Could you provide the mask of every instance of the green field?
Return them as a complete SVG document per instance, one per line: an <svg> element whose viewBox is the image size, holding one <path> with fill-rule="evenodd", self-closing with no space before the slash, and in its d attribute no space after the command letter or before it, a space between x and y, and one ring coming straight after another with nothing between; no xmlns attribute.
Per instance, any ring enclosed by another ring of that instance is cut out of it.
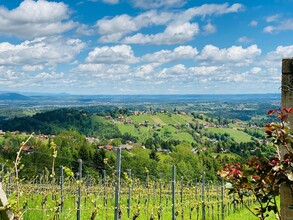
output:
<svg viewBox="0 0 293 220"><path fill-rule="evenodd" d="M4 139L4 137L2 136L0 136L0 143L2 143Z"/></svg>
<svg viewBox="0 0 293 220"><path fill-rule="evenodd" d="M148 114L144 114L140 115L133 115L128 118L130 118L135 122L139 123L143 123L147 121L152 124L153 124L157 123L153 120L153 116Z"/></svg>
<svg viewBox="0 0 293 220"><path fill-rule="evenodd" d="M234 138L235 141L239 143L242 142L250 142L252 137L244 132L236 130L229 128L222 128L208 127L207 130L214 133L218 133L222 134L227 133L233 138Z"/></svg>
<svg viewBox="0 0 293 220"><path fill-rule="evenodd" d="M171 117L167 115L169 114L159 113L157 114L157 115L164 123L165 124L177 124L176 119L175 121L173 117L172 116L174 115L171 115Z"/></svg>
<svg viewBox="0 0 293 220"><path fill-rule="evenodd" d="M133 124L127 124L121 123L117 123L118 128L122 134L127 133L129 133L134 136L139 136L140 134L140 129L135 128Z"/></svg>
<svg viewBox="0 0 293 220"><path fill-rule="evenodd" d="M173 124L171 125L178 124L182 124L191 123L193 118L191 116L178 114L164 113L158 113L153 115L149 114L133 115L128 117L133 121L137 123L143 123L146 121L147 121L151 124L159 124L164 125Z"/></svg>
<svg viewBox="0 0 293 220"><path fill-rule="evenodd" d="M20 194L20 210L23 214L23 220L41 220L56 219L65 220L69 219L76 220L77 204L78 197L77 193L78 184L74 183L65 182L62 189L63 201L62 210L60 209L61 205L61 191L58 185L53 186L49 183L41 184L21 184L21 189L24 193ZM134 185L130 187L122 178L120 192L120 207L122 220L131 219L143 220L152 219L158 219L159 212L162 219L172 219L172 190L170 181L155 180L148 180L148 187L138 179L134 180ZM175 210L181 218L178 219L201 219L203 215L202 208L202 195L205 198L205 219L209 220L216 219L224 213L225 219L255 219L252 214L239 206L238 207L230 206L234 198L225 193L225 200L221 200L220 185L209 184L207 190L202 194L202 185L181 185L180 181L178 180L174 189L176 193L174 193L176 200ZM81 220L93 219L98 220L114 219L115 182L108 178L106 184L97 184L93 183L88 186L81 184L81 201L80 212ZM95 218L90 218L95 211L97 214ZM15 195L11 194L9 199L15 199ZM224 209L222 209L222 203L224 203ZM138 214L138 218L133 217Z"/></svg>

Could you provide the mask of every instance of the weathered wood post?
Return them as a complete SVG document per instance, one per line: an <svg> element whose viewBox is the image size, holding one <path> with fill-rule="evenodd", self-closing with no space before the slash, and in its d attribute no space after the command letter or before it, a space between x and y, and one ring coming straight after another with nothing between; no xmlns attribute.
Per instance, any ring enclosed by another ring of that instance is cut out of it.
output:
<svg viewBox="0 0 293 220"><path fill-rule="evenodd" d="M283 59L282 62L282 84L281 89L282 87L281 100L281 106L284 108L292 108L293 106L293 58L289 58L287 59ZM293 220L293 210L288 207L293 204L293 198L289 187L285 185L282 185L280 189L280 210L282 218L282 220ZM290 129L293 129L293 119L292 115L291 115L288 120ZM285 149L281 149L281 155L282 155L286 154Z"/></svg>
<svg viewBox="0 0 293 220"><path fill-rule="evenodd" d="M118 149L117 147L117 151L116 168L116 178L115 195L115 199L114 216L114 220L119 220L121 216L120 211L120 186L121 188L120 184L121 168L121 147L119 147Z"/></svg>
<svg viewBox="0 0 293 220"><path fill-rule="evenodd" d="M8 205L8 201L5 193L2 188L2 183L0 183L0 206L5 208L0 211L0 218L4 220L12 220L14 219L14 215L12 211L13 210L7 209L5 209L6 206Z"/></svg>

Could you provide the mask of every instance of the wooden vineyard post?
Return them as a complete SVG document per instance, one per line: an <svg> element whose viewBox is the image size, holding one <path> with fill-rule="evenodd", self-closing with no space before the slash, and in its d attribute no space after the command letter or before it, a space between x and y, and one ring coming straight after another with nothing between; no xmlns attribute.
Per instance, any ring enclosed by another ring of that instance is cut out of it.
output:
<svg viewBox="0 0 293 220"><path fill-rule="evenodd" d="M221 207L222 220L226 219L225 218L225 205L224 201L225 197L224 198L225 194L225 188L223 179L222 178L221 187L221 204L222 202Z"/></svg>
<svg viewBox="0 0 293 220"><path fill-rule="evenodd" d="M64 170L62 165L60 168L61 173L60 180L60 184L61 200L61 205L60 209L61 207L61 212L63 212L64 204L64 194L63 190L64 184Z"/></svg>
<svg viewBox="0 0 293 220"><path fill-rule="evenodd" d="M282 62L282 84L281 89L282 87L281 96L281 106L284 108L292 108L293 106L293 58L289 58L291 59L283 59ZM282 219L283 220L293 220L293 210L288 207L293 205L293 196L289 187L283 184L280 188L280 211ZM292 115L288 118L289 126L292 130L293 128L293 117ZM281 152L282 157L286 152L286 150L282 148Z"/></svg>
<svg viewBox="0 0 293 220"><path fill-rule="evenodd" d="M107 186L106 171L107 170L103 170L103 184L104 188L103 186L104 190L104 208L107 204L106 191Z"/></svg>
<svg viewBox="0 0 293 220"><path fill-rule="evenodd" d="M162 173L160 173L160 183L159 192L159 196L160 210L159 212L161 217L162 213L162 183L163 185L162 180Z"/></svg>
<svg viewBox="0 0 293 220"><path fill-rule="evenodd" d="M176 200L175 193L176 187L175 189L176 185L176 167L177 166L173 165L172 170L172 220L175 220L176 218Z"/></svg>
<svg viewBox="0 0 293 220"><path fill-rule="evenodd" d="M119 206L120 198L120 184L121 166L121 149L120 146L117 150L117 154L116 169L116 180L115 195L115 199L114 216L114 220L119 220L120 218L120 204Z"/></svg>
<svg viewBox="0 0 293 220"><path fill-rule="evenodd" d="M12 211L12 210L9 209L5 210L5 209L0 211L0 219L3 220L12 220L14 219L14 215ZM8 205L8 201L5 193L2 188L2 183L0 183L0 206L3 207L7 206Z"/></svg>
<svg viewBox="0 0 293 220"><path fill-rule="evenodd" d="M127 208L128 218L130 218L131 208L131 189L132 187L129 183L128 189L128 193ZM131 178L132 174L131 176L131 169L128 169L128 178Z"/></svg>
<svg viewBox="0 0 293 220"><path fill-rule="evenodd" d="M80 220L81 218L81 187L82 181L81 183L82 179L82 160L80 159L78 159L79 167L78 178L79 182L78 187L78 194L77 209L77 220Z"/></svg>
<svg viewBox="0 0 293 220"><path fill-rule="evenodd" d="M205 220L205 173L203 170L202 177L202 189L201 193L202 207L202 220Z"/></svg>

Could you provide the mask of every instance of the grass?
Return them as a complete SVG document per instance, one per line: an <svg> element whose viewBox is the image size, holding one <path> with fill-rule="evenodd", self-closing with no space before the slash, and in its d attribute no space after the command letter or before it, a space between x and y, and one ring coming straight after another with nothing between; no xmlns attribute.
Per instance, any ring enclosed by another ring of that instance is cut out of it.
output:
<svg viewBox="0 0 293 220"><path fill-rule="evenodd" d="M121 133L125 134L123 133L129 133L135 136L139 136L140 135L139 133L139 129L135 128L133 124L127 124L121 123L117 123L118 128L121 132Z"/></svg>
<svg viewBox="0 0 293 220"><path fill-rule="evenodd" d="M155 120L154 122L152 115L142 114L144 115L133 115L128 118L130 118L134 121L138 123L145 123L143 122L147 121L152 124L155 124Z"/></svg>
<svg viewBox="0 0 293 220"><path fill-rule="evenodd" d="M130 213L130 218L128 218L128 192L129 186L122 181L122 185L120 197L120 205L122 216L121 220L132 219L135 214L139 213L138 220L143 220L150 219L152 215L156 220L161 209L161 219L167 220L172 219L172 200L171 189L162 182L162 191L160 191L160 182L150 182L147 188L144 183L136 180L134 187L131 188ZM77 185L67 185L64 189L64 201L63 212L60 212L60 206L58 206L61 197L59 188L54 194L50 185L45 185L45 189L40 185L33 184L25 186L31 188L25 192L31 192L28 194L22 194L21 206L26 202L26 207L24 211L24 220L42 220L53 219L54 213L60 213L60 220L75 220L77 209ZM110 183L105 187L102 185L85 188L83 186L81 202L81 220L85 220L90 219L92 213L95 209L97 212L96 220L114 219L114 195L115 187ZM178 180L176 187L177 191L176 195L176 211L179 219L201 219L202 215L201 196L201 186L199 185L192 188L186 186L182 188L182 195L180 192L180 184ZM218 186L209 186L210 191L206 191L206 207L206 220L217 219L217 216L221 216L221 202ZM238 219L254 219L252 214L243 209L231 210L228 209L228 204L231 204L231 200L227 200L225 207L225 219L231 220ZM162 199L160 204L160 194ZM84 192L87 189L87 193Z"/></svg>
<svg viewBox="0 0 293 220"><path fill-rule="evenodd" d="M171 117L167 114L162 113L158 113L157 115L164 123L165 124L179 124L176 122L177 121L173 119L172 114Z"/></svg>
<svg viewBox="0 0 293 220"><path fill-rule="evenodd" d="M4 139L4 137L2 136L0 136L0 143L2 143Z"/></svg>
<svg viewBox="0 0 293 220"><path fill-rule="evenodd" d="M240 143L241 142L250 142L252 137L244 132L236 130L229 128L222 128L210 127L206 129L211 132L223 134L224 133L228 133L235 141Z"/></svg>

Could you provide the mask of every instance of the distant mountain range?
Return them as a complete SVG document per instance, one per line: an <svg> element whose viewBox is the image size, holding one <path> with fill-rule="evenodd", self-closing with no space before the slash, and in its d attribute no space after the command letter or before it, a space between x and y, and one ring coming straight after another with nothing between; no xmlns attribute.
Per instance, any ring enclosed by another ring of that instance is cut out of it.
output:
<svg viewBox="0 0 293 220"><path fill-rule="evenodd" d="M26 96L22 95L18 93L1 93L0 96L0 100L29 100L30 98Z"/></svg>

